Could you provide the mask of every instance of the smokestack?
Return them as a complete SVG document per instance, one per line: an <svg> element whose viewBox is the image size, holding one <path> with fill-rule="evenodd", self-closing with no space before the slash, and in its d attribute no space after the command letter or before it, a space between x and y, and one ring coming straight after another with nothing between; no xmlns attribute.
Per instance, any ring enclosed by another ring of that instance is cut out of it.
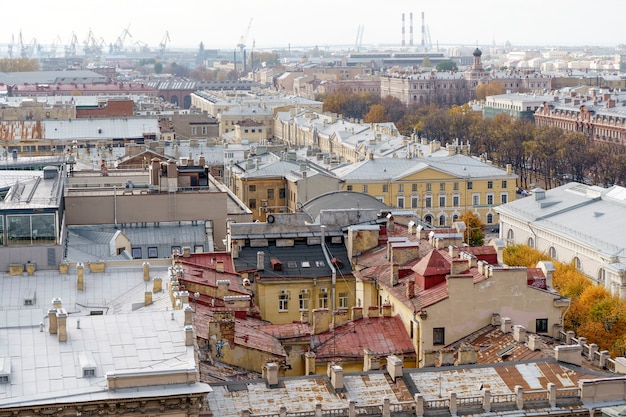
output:
<svg viewBox="0 0 626 417"><path fill-rule="evenodd" d="M424 12L422 12L421 15L421 21L422 19L421 28L421 45L424 49L425 47L425 21Z"/></svg>
<svg viewBox="0 0 626 417"><path fill-rule="evenodd" d="M409 46L413 47L413 14L411 11L410 16L410 26L409 31L410 35Z"/></svg>
<svg viewBox="0 0 626 417"><path fill-rule="evenodd" d="M405 15L406 14L402 13L402 40L401 44L403 48L405 45Z"/></svg>

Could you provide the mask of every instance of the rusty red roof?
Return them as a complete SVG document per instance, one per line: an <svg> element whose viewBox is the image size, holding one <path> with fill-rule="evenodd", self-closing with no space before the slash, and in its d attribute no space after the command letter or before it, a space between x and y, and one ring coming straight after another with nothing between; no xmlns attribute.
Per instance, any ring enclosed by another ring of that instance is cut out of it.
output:
<svg viewBox="0 0 626 417"><path fill-rule="evenodd" d="M364 349L368 349L376 354L384 355L395 354L401 354L407 356L415 355L414 347L410 337L405 328L400 316L388 317L365 318L349 322L330 331L312 336L312 349L316 354L317 358L322 360L334 358L353 359L364 358Z"/></svg>

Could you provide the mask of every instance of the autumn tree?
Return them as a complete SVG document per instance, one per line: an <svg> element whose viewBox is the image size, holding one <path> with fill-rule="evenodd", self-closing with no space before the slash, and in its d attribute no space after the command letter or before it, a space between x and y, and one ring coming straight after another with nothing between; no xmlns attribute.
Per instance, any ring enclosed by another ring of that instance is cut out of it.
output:
<svg viewBox="0 0 626 417"><path fill-rule="evenodd" d="M465 222L466 228L464 235L464 241L470 246L482 246L484 243L484 234L483 229L484 225L476 214L470 211L466 211L458 220Z"/></svg>
<svg viewBox="0 0 626 417"><path fill-rule="evenodd" d="M23 58L2 58L0 61L0 72L22 72L39 71L39 62L37 59Z"/></svg>
<svg viewBox="0 0 626 417"><path fill-rule="evenodd" d="M488 96L499 95L504 94L505 90L505 85L500 82L492 82L490 83L483 83L477 86L475 90L475 96L477 100L484 100Z"/></svg>
<svg viewBox="0 0 626 417"><path fill-rule="evenodd" d="M371 106L369 112L365 115L364 120L365 123L380 123L387 122L389 118L385 108L382 104L376 104Z"/></svg>
<svg viewBox="0 0 626 417"><path fill-rule="evenodd" d="M387 121L395 123L401 120L405 116L407 109L406 105L402 101L395 97L391 96L387 96L383 98L378 102L384 107L388 117Z"/></svg>

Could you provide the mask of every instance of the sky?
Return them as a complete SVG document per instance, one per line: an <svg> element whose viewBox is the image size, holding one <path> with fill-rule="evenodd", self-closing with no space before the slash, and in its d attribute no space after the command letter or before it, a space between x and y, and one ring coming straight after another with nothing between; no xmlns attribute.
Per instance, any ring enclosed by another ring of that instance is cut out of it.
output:
<svg viewBox="0 0 626 417"><path fill-rule="evenodd" d="M0 4L0 45L6 45L14 38L17 43L20 33L24 44L52 45L57 38L61 44L69 44L73 32L82 45L90 31L106 45L115 43L126 29L130 35L126 37L125 46L146 44L157 49L169 34L168 47L197 48L202 41L205 49L234 49L246 33L248 48L254 43L256 50L309 46L327 47L336 45L355 46L359 27L363 28L362 45L402 45L402 14L405 13L405 40L407 47L410 40L409 14L413 12L413 44L421 45L421 13L425 15L425 24L433 46L459 45L474 46L510 43L514 46L614 46L626 42L623 19L626 14L626 0L598 0L594 2L579 0L526 0L522 1L486 0L472 2L465 0L432 0L428 1L390 0L210 0L185 2L150 0L3 0Z"/></svg>

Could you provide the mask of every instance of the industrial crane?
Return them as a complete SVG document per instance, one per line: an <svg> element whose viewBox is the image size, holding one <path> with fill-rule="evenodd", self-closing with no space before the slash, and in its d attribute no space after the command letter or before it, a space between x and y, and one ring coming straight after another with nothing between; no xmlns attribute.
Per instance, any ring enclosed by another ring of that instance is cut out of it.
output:
<svg viewBox="0 0 626 417"><path fill-rule="evenodd" d="M166 47L168 42L170 42L170 39L169 32L166 30L162 40L159 45L160 49L160 57L163 58Z"/></svg>
<svg viewBox="0 0 626 417"><path fill-rule="evenodd" d="M65 53L66 57L74 57L76 54L76 46L78 43L77 35L73 32L72 33L69 44L66 48Z"/></svg>
<svg viewBox="0 0 626 417"><path fill-rule="evenodd" d="M90 29L86 39L84 42L84 51L86 55L100 55L102 51L102 46L93 33L91 29Z"/></svg>
<svg viewBox="0 0 626 417"><path fill-rule="evenodd" d="M13 34L11 36L11 41L9 45L8 46L8 55L11 60L13 57L13 47L15 42L15 38Z"/></svg>
<svg viewBox="0 0 626 417"><path fill-rule="evenodd" d="M116 41L113 46L113 51L118 52L122 51L123 50L125 41L127 37L133 38L129 31L130 24L129 23L128 27L123 30L121 34L116 40Z"/></svg>
<svg viewBox="0 0 626 417"><path fill-rule="evenodd" d="M250 31L253 19L254 18L251 18L247 27L245 34L240 37L240 40L237 46L240 50L240 53L243 64L243 71L246 72L247 70L246 60L245 53L246 42Z"/></svg>

